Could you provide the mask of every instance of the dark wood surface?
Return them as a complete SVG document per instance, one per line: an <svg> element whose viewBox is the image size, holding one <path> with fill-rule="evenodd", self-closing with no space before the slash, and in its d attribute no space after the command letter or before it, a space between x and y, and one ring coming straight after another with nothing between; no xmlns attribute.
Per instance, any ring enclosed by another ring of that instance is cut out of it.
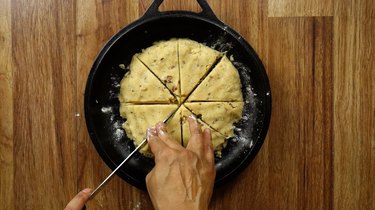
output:
<svg viewBox="0 0 375 210"><path fill-rule="evenodd" d="M310 1L298 0L208 0L210 5L218 17L246 38L258 53L266 68L270 80L273 98L273 109L270 127L265 143L252 163L235 179L215 190L210 209L375 209L375 29L375 3L371 0L314 0ZM0 205L0 209L62 209L74 194L85 187L94 187L111 172L95 151L87 133L83 110L83 95L87 77L93 61L104 43L120 29L141 16L150 4L152 0L99 0L95 1L71 0L0 0ZM88 209L153 209L148 195L116 177L87 205ZM181 10L200 11L199 5L193 0L165 0L160 10Z"/></svg>

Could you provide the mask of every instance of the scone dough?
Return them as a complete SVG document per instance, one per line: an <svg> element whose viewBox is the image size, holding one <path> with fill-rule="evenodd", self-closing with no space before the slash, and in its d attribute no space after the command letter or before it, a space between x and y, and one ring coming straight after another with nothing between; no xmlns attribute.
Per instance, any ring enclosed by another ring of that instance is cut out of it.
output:
<svg viewBox="0 0 375 210"><path fill-rule="evenodd" d="M208 71L218 58L220 57L221 53L195 41L187 39L179 39L178 43L179 53L180 74L181 82L181 92L182 100L187 96L200 81L208 72Z"/></svg>
<svg viewBox="0 0 375 210"><path fill-rule="evenodd" d="M225 146L228 138L233 137L233 124L241 119L244 104L242 94L240 77L238 71L227 57L221 53L192 40L184 39L170 39L172 40L157 42L152 46L133 56L129 72L122 78L119 98L120 102L120 114L125 120L123 126L128 137L133 140L136 146L140 144L146 136L146 129L165 119L171 112L175 111L174 115L167 123L167 129L178 144L187 147L190 136L189 126L186 119L193 113L198 116L198 121L203 129L207 128L211 129L212 141L216 156L221 157L221 151ZM147 144L140 149L141 153L147 156L153 156Z"/></svg>
<svg viewBox="0 0 375 210"><path fill-rule="evenodd" d="M142 51L142 53L138 54L138 58L152 71L171 92L178 96L180 95L180 80L178 60L178 55L177 46L178 42L177 39L172 39L168 41L163 41L157 42L152 46Z"/></svg>
<svg viewBox="0 0 375 210"><path fill-rule="evenodd" d="M130 65L130 69L121 81L120 86L120 90L119 101L122 103L170 103L177 102L176 98L172 95L164 85L148 70L146 66L139 61L134 55Z"/></svg>
<svg viewBox="0 0 375 210"><path fill-rule="evenodd" d="M191 102L194 101L235 101L239 102L243 101L241 87L241 82L239 74L237 70L231 62L225 55L221 60L211 72L207 76L190 96L187 101Z"/></svg>
<svg viewBox="0 0 375 210"><path fill-rule="evenodd" d="M147 128L152 126L166 118L169 114L177 109L178 105L174 104L166 105L141 105L125 104L121 104L120 109L120 115L124 118L126 118L126 121L123 126L129 138L133 139L136 146L142 142L146 136L146 132ZM167 130L172 137L180 144L181 142L180 116L177 112L176 113L170 120L167 124ZM151 152L147 143L140 150L141 153L147 156L151 156Z"/></svg>
<svg viewBox="0 0 375 210"><path fill-rule="evenodd" d="M184 105L196 115L198 116L206 123L212 128L222 134L229 138L233 136L233 124L241 119L244 102L200 102L198 103L185 103Z"/></svg>
<svg viewBox="0 0 375 210"><path fill-rule="evenodd" d="M207 128L211 130L211 134L213 147L216 154L216 155L220 157L222 148L226 145L226 136L225 136L220 133L216 131L211 129L206 123L199 119L198 120L198 121L201 126L202 131ZM186 118L193 114L192 113L191 111L187 109L183 104L180 108L181 110L181 121L182 125L181 126L182 132L183 146L186 147L189 141L190 137L190 136L189 124Z"/></svg>

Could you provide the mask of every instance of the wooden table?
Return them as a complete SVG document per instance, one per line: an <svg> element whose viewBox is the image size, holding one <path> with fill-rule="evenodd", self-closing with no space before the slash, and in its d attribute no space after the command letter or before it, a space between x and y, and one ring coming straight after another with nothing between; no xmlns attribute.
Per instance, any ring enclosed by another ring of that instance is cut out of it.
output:
<svg viewBox="0 0 375 210"><path fill-rule="evenodd" d="M209 0L209 4L220 19L242 34L255 49L263 61L270 79L273 97L273 112L267 139L254 161L245 171L229 183L215 190L210 209L371 209L375 209L375 6L374 0L346 0ZM0 0L0 209L62 209L74 194L85 187L95 187L110 171L96 152L88 136L83 114L83 97L86 80L94 58L105 42L121 28L140 17L150 4L151 0L100 0L96 1L72 0ZM94 200L88 203L88 209L153 209L147 193L139 190L116 177ZM193 0L165 0L161 10L181 9L199 11L197 3Z"/></svg>

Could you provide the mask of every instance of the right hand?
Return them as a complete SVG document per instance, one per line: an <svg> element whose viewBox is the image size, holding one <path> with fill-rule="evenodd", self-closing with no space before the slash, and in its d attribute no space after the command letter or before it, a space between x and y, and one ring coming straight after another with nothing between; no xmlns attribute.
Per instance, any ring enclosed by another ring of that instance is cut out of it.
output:
<svg viewBox="0 0 375 210"><path fill-rule="evenodd" d="M189 142L186 148L177 143L167 132L164 123L158 123L154 128L149 128L147 137L149 145L155 157L155 166L146 177L147 188L154 206L156 210L169 209L204 210L208 209L209 202L212 195L215 177L216 173L214 159L214 153L211 138L211 133L209 129L202 131L199 124L194 116L189 116L188 120L190 128L190 137Z"/></svg>

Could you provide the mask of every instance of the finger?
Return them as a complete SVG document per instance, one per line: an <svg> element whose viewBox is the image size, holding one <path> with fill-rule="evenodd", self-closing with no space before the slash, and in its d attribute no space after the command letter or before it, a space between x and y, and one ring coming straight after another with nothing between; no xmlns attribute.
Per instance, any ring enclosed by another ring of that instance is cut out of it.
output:
<svg viewBox="0 0 375 210"><path fill-rule="evenodd" d="M203 141L205 145L206 150L205 154L206 158L209 162L210 163L214 163L214 150L212 142L212 139L211 130L207 128L203 131Z"/></svg>
<svg viewBox="0 0 375 210"><path fill-rule="evenodd" d="M156 158L162 150L163 150L169 147L167 145L162 141L160 139L157 135L157 133L155 127L152 127L147 129L147 140L151 150L155 157L156 160Z"/></svg>
<svg viewBox="0 0 375 210"><path fill-rule="evenodd" d="M180 150L184 149L167 131L165 124L161 122L160 122L156 124L156 130L159 138L165 142L168 146L172 148L180 151Z"/></svg>
<svg viewBox="0 0 375 210"><path fill-rule="evenodd" d="M197 119L195 115L191 115L187 118L189 125L190 136L197 135L201 135L202 131L201 130L200 124L199 124Z"/></svg>
<svg viewBox="0 0 375 210"><path fill-rule="evenodd" d="M69 202L65 208L65 210L80 210L84 207L86 202L88 201L92 190L88 188L85 189L81 191Z"/></svg>
<svg viewBox="0 0 375 210"><path fill-rule="evenodd" d="M211 129L207 128L203 131L203 142L207 149L212 150L213 150L212 138Z"/></svg>
<svg viewBox="0 0 375 210"><path fill-rule="evenodd" d="M202 133L201 128L195 116L192 115L187 118L189 124L190 136L188 144L186 148L191 151L195 152L196 154L200 156L203 154L203 150Z"/></svg>

